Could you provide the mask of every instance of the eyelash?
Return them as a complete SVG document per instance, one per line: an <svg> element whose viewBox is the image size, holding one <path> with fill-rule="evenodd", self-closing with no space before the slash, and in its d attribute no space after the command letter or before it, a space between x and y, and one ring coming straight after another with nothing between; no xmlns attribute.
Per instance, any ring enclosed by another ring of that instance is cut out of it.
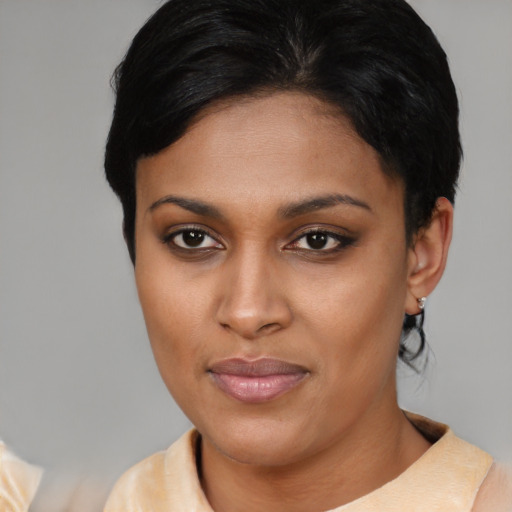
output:
<svg viewBox="0 0 512 512"><path fill-rule="evenodd" d="M223 244L219 241L203 227L193 226L185 226L175 231L171 232L167 234L162 238L162 242L174 250L186 253L202 253L213 250L221 250L221 247L196 247L198 248L191 247L187 248L179 245L174 240L185 233L194 233L211 238L217 245L221 245L223 249Z"/></svg>
<svg viewBox="0 0 512 512"><path fill-rule="evenodd" d="M316 256L327 256L339 252L355 243L355 238L322 228L314 228L301 233L291 242L286 245L284 249ZM205 228L197 226L185 226L176 231L171 232L167 234L162 238L162 242L173 250L179 252L191 255L195 254L197 255L219 250L225 249L224 245ZM177 244L175 239L187 232L194 233L200 237L209 237L217 245L206 247L184 247ZM304 248L298 247L299 242L306 239L309 235L325 235L327 246L329 243L329 239L334 240L336 245L327 249L321 248Z"/></svg>
<svg viewBox="0 0 512 512"><path fill-rule="evenodd" d="M286 246L292 248L292 250L323 256L333 254L339 252L355 243L355 238L323 228L315 228L303 232L290 243ZM325 235L326 239L331 239L336 242L336 246L326 249L321 248L319 249L294 247L293 246L298 244L300 240L305 240L310 235Z"/></svg>

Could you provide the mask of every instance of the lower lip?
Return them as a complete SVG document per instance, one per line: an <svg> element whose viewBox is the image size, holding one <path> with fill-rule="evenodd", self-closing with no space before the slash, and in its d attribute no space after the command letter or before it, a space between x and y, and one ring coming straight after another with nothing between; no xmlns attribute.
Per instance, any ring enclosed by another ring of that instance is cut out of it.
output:
<svg viewBox="0 0 512 512"><path fill-rule="evenodd" d="M282 374L259 376L246 376L217 373L210 373L216 385L225 393L229 396L245 403L259 403L272 400L286 393L296 387L303 379L307 375L304 373Z"/></svg>

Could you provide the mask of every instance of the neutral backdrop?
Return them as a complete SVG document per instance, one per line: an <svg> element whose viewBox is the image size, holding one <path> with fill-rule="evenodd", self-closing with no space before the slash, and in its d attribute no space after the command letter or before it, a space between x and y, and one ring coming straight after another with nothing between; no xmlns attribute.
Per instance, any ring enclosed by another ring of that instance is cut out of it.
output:
<svg viewBox="0 0 512 512"><path fill-rule="evenodd" d="M146 455L165 447L189 426L161 382L151 354L132 278L132 269L122 240L120 207L103 178L102 157L113 101L108 79L140 24L162 3L149 0L0 0L0 436L23 457L57 472L110 479ZM458 434L498 456L512 462L512 338L511 334L512 298L512 6L511 0L416 0L412 2L435 31L448 53L460 97L465 158L456 210L456 226L452 250L444 280L427 304L427 333L433 353L428 370L419 379L401 370L400 400L405 407L450 424Z"/></svg>

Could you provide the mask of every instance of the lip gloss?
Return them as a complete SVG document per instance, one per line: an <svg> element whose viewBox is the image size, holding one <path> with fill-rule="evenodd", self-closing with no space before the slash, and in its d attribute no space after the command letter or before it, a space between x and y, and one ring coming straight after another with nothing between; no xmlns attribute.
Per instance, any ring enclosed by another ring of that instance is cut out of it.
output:
<svg viewBox="0 0 512 512"><path fill-rule="evenodd" d="M214 382L218 388L229 396L242 402L251 403L257 403L269 401L278 397L293 389L305 378L308 373L303 367L280 360L265 358L254 361L249 361L238 358L221 361L213 365L209 371Z"/></svg>

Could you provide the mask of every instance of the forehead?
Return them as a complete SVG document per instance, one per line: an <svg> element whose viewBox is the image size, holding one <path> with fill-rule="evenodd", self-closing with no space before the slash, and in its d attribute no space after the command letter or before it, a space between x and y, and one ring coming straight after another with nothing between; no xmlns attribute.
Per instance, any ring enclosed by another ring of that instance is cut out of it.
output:
<svg viewBox="0 0 512 512"><path fill-rule="evenodd" d="M347 117L331 106L313 97L298 93L287 92L256 98L244 98L218 103L204 110L181 138L157 154L140 160L137 169L137 203L142 207L166 194L195 195L218 204L252 204L272 200L276 202L299 200L308 195L335 193L349 194L376 204L389 201L389 194L402 193L402 185L384 173L378 153L357 134Z"/></svg>

